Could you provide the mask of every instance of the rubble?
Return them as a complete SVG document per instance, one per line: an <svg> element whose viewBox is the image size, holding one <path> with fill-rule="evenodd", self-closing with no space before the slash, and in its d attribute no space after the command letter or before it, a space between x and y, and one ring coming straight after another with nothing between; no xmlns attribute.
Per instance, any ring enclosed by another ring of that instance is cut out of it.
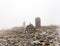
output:
<svg viewBox="0 0 60 46"><path fill-rule="evenodd" d="M53 30L48 29L45 31L41 29L38 29L36 30L33 25L29 25L29 29L27 26L27 30L26 30L20 35L16 35L18 36L12 35L14 36L10 35L4 36L5 37L1 40L0 41L0 46L60 46L60 38L58 37L58 33L55 31L51 31ZM32 26L34 27L30 29L30 26Z"/></svg>

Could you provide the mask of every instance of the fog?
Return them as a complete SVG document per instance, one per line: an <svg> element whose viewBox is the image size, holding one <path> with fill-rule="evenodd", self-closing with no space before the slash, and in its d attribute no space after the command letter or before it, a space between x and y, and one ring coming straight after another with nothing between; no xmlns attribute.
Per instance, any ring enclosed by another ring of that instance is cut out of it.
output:
<svg viewBox="0 0 60 46"><path fill-rule="evenodd" d="M60 15L60 0L0 0L0 29L5 29L17 26L22 26L23 21L25 21L27 25L28 24L31 22L32 24L36 24L35 23L34 21L35 17L40 17L41 19L41 24L44 25L52 25L50 24L55 25L60 25L60 17L59 19Z"/></svg>

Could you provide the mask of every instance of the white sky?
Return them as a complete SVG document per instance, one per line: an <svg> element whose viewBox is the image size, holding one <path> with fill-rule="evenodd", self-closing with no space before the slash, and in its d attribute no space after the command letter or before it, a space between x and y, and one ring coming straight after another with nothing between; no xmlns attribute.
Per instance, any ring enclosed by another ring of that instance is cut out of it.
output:
<svg viewBox="0 0 60 46"><path fill-rule="evenodd" d="M53 24L56 25L60 25L60 0L0 0L0 29L4 29L9 28L16 26L21 26L24 20L25 22L26 20L26 24L29 24L31 22L33 25L34 23L35 16L36 17L40 17L41 19L42 26L43 25L49 25Z"/></svg>

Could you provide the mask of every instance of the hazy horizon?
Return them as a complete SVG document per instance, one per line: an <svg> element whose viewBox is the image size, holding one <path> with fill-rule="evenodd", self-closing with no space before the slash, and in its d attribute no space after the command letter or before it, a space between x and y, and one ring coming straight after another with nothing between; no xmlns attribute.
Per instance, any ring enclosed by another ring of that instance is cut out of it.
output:
<svg viewBox="0 0 60 46"><path fill-rule="evenodd" d="M60 0L0 0L0 29L5 29L18 26L22 26L24 21L27 23L25 24L29 24L31 22L33 24L35 24L35 17L40 17L41 19L41 25L60 25Z"/></svg>

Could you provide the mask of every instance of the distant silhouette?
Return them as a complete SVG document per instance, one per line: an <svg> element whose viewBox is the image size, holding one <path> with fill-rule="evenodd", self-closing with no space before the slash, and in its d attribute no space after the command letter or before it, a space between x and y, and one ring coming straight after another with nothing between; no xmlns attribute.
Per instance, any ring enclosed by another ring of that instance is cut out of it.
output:
<svg viewBox="0 0 60 46"><path fill-rule="evenodd" d="M40 17L36 17L35 20L35 27L37 28L41 27L41 22Z"/></svg>

